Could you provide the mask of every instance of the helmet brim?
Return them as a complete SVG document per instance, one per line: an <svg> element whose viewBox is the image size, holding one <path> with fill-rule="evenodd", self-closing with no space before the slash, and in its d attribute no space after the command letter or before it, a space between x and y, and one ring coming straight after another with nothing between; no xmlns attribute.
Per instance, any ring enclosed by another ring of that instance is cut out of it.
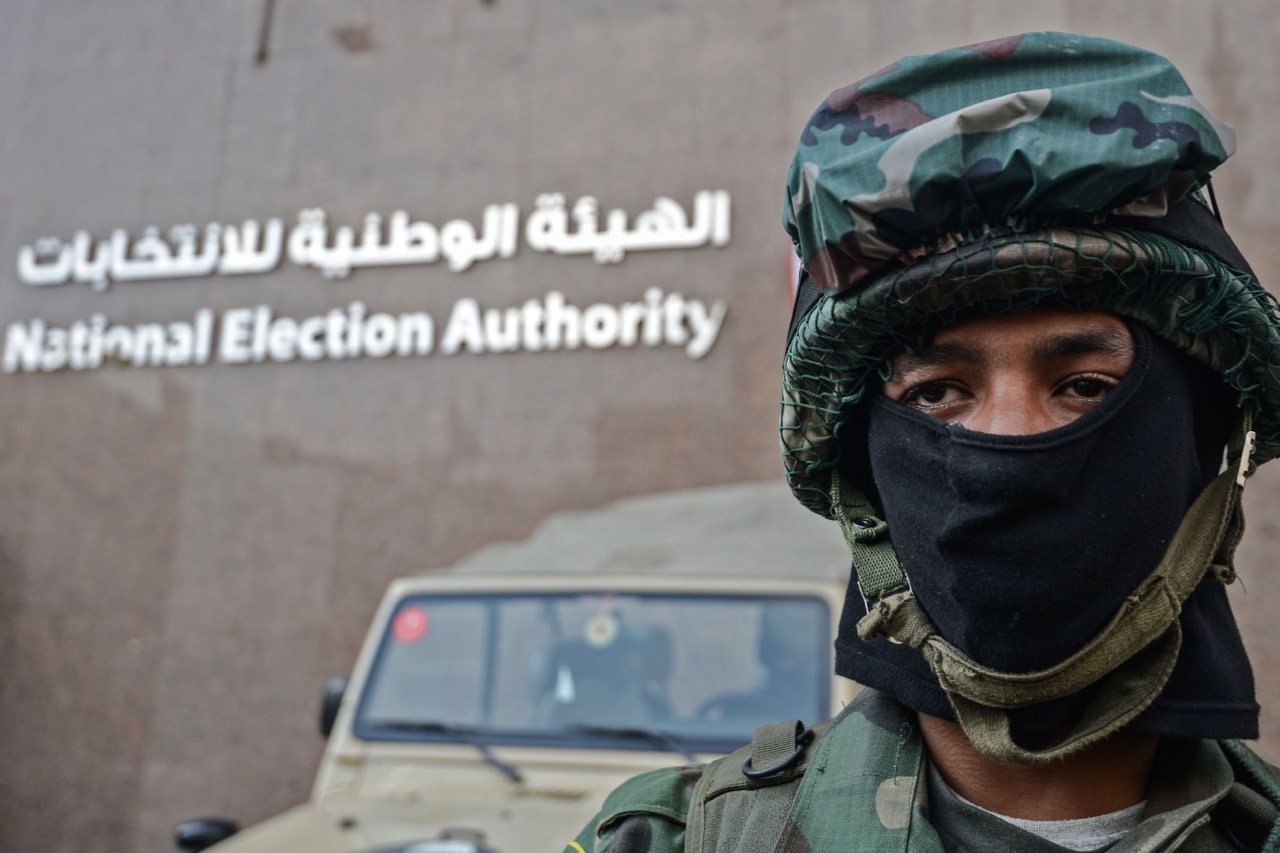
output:
<svg viewBox="0 0 1280 853"><path fill-rule="evenodd" d="M797 498L809 508L830 518L830 471L839 459L839 433L857 421L850 416L861 400L887 378L889 359L897 351L923 348L936 330L973 316L996 316L1053 304L1080 310L1107 310L1139 322L1208 367L1238 393L1239 404L1251 400L1257 408L1257 463L1280 455L1280 311L1275 300L1247 271L1231 267L1214 255L1151 229L1109 226L1054 228L1022 233L990 234L947 252L924 256L911 265L884 272L855 290L821 297L796 324L783 364L781 438L788 479Z"/></svg>

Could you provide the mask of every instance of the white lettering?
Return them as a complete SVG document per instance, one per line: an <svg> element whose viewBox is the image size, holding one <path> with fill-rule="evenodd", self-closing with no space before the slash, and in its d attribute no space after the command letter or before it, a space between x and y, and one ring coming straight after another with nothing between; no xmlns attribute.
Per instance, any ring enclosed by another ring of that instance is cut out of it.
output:
<svg viewBox="0 0 1280 853"><path fill-rule="evenodd" d="M197 312L195 321L196 337L194 359L196 364L201 365L207 364L210 357L213 326L213 315L209 309L202 309ZM106 321L99 314L95 319Z"/></svg>
<svg viewBox="0 0 1280 853"><path fill-rule="evenodd" d="M468 351L478 354L484 352L484 343L482 323L478 303L473 299L466 298L458 300L455 304L440 344L441 354L454 355L465 345Z"/></svg>
<svg viewBox="0 0 1280 853"><path fill-rule="evenodd" d="M614 346L618 341L618 332L619 326L618 311L614 306L606 304L597 304L589 306L582 314L582 337L588 347L595 349L602 349Z"/></svg>
<svg viewBox="0 0 1280 853"><path fill-rule="evenodd" d="M38 371L45 332L45 324L43 320L36 319L25 325L21 323L12 323L7 327L3 361L3 368L6 373L13 373L19 371Z"/></svg>
<svg viewBox="0 0 1280 853"><path fill-rule="evenodd" d="M340 309L332 309L326 317L325 336L325 350L328 357L334 359L344 359L345 351L342 341L346 326L346 318Z"/></svg>
<svg viewBox="0 0 1280 853"><path fill-rule="evenodd" d="M688 303L688 319L693 331L693 338L685 350L692 359L700 359L706 355L714 345L727 312L727 303L720 299L712 304L709 311L704 303L695 300Z"/></svg>
<svg viewBox="0 0 1280 853"><path fill-rule="evenodd" d="M71 239L45 236L19 248L17 262L18 278L31 287L43 287L78 282L103 292L113 282L265 273L277 268L284 253L294 265L318 269L326 278L346 278L354 269L445 262L453 273L463 273L479 261L514 258L521 231L517 203L486 204L479 225L469 219L453 219L438 227L426 221L412 221L405 209L392 212L384 229L382 213L367 212L359 236L353 226L331 228L324 208L304 208L286 237L283 219L268 218L265 229L253 218L239 224L210 222L201 229L191 222L164 228L149 224L136 240L123 228L114 228L108 238L96 240L88 231L78 230ZM569 208L563 194L541 193L524 226L525 242L532 251L568 255L590 255L600 264L620 263L629 252L727 246L730 238L731 197L727 191L701 191L694 194L692 217L681 202L657 195L651 208L632 217L622 208L603 210L594 196L583 195ZM347 358L363 347L362 314L348 319ZM251 361L265 360L269 344L265 338L254 338L265 347L260 350L250 343ZM201 363L198 330L192 363Z"/></svg>
<svg viewBox="0 0 1280 853"><path fill-rule="evenodd" d="M546 296L545 321L545 345L548 350L556 350L562 347L572 350L578 349L581 344L581 313L578 308L566 304L562 293L553 290Z"/></svg>
<svg viewBox="0 0 1280 853"><path fill-rule="evenodd" d="M618 345L625 347L634 347L640 339L640 329L646 314L645 306L641 303L625 303L619 307L619 330Z"/></svg>
<svg viewBox="0 0 1280 853"><path fill-rule="evenodd" d="M68 336L66 330L54 327L48 330L45 340L45 347L41 357L40 369L44 371L52 371L60 369L66 365L68 356L67 349Z"/></svg>
<svg viewBox="0 0 1280 853"><path fill-rule="evenodd" d="M519 347L521 339L520 323L522 315L518 309L511 309L504 311L491 309L484 312L485 339L487 351L496 353L516 351Z"/></svg>
<svg viewBox="0 0 1280 853"><path fill-rule="evenodd" d="M102 366L104 355L104 337L107 320L103 314L95 314L91 319L86 357L86 368L95 369Z"/></svg>
<svg viewBox="0 0 1280 853"><path fill-rule="evenodd" d="M6 373L96 369L110 362L149 367L256 363L423 356L436 351L435 322L426 312L395 313L369 312L364 302L356 302L303 318L276 317L269 305L229 309L217 316L208 308L198 309L190 320L112 326L101 313L54 328L41 318L7 325L2 367ZM649 287L641 301L572 306L558 290L514 306L484 308L472 297L456 300L438 345L441 354L492 354L623 347L682 348L690 359L702 359L715 345L728 310L724 300L709 303Z"/></svg>
<svg viewBox="0 0 1280 853"><path fill-rule="evenodd" d="M325 317L309 317L299 324L298 346L300 355L304 360L311 361L322 360L326 354L321 338L326 326Z"/></svg>
<svg viewBox="0 0 1280 853"><path fill-rule="evenodd" d="M268 333L272 318L272 313L269 307L265 305L261 305L256 308L254 313L251 349L251 358L254 363L261 363L266 359L268 348Z"/></svg>
<svg viewBox="0 0 1280 853"><path fill-rule="evenodd" d="M537 299L532 299L525 302L521 309L521 343L525 351L534 352L541 351L544 347L544 340L540 329L545 313L542 305Z"/></svg>
<svg viewBox="0 0 1280 853"><path fill-rule="evenodd" d="M88 365L88 348L90 332L90 327L82 321L78 321L69 326L69 365L74 370L84 370Z"/></svg>
<svg viewBox="0 0 1280 853"><path fill-rule="evenodd" d="M685 302L682 296L676 293L672 293L667 295L663 302L664 332L665 344L679 346L686 342L688 336L683 324Z"/></svg>
<svg viewBox="0 0 1280 853"><path fill-rule="evenodd" d="M132 362L133 366L161 366L164 362L166 338L166 331L164 326L160 324L144 324L135 327L134 332L133 353Z"/></svg>
<svg viewBox="0 0 1280 853"><path fill-rule="evenodd" d="M168 325L168 343L165 349L164 362L167 366L187 366L193 363L195 356L196 331L192 325L184 322L175 322Z"/></svg>
<svg viewBox="0 0 1280 853"><path fill-rule="evenodd" d="M133 329L125 326L114 326L106 330L103 341L104 357L108 359L115 359L121 362L127 362L131 360L135 345L135 337Z"/></svg>
<svg viewBox="0 0 1280 853"><path fill-rule="evenodd" d="M646 345L651 347L658 346L662 341L661 307L662 291L657 287L647 289L645 296L645 306L646 310L644 323L643 338Z"/></svg>
<svg viewBox="0 0 1280 853"><path fill-rule="evenodd" d="M415 355L422 356L431 354L434 343L434 322L429 314L420 313L400 314L396 355L403 356Z"/></svg>
<svg viewBox="0 0 1280 853"><path fill-rule="evenodd" d="M252 357L249 345L254 313L253 309L232 309L223 313L219 349L219 361L230 364L248 363Z"/></svg>
<svg viewBox="0 0 1280 853"><path fill-rule="evenodd" d="M361 354L362 338L362 329L366 306L361 302L352 302L348 309L349 317L346 353L347 357L357 357Z"/></svg>
<svg viewBox="0 0 1280 853"><path fill-rule="evenodd" d="M370 316L364 325L362 344L364 353L375 358L382 358L387 356L396 348L398 333L395 319L387 314L379 313Z"/></svg>
<svg viewBox="0 0 1280 853"><path fill-rule="evenodd" d="M272 323L268 336L268 353L272 361L286 362L294 360L297 354L298 325L293 319L281 317Z"/></svg>

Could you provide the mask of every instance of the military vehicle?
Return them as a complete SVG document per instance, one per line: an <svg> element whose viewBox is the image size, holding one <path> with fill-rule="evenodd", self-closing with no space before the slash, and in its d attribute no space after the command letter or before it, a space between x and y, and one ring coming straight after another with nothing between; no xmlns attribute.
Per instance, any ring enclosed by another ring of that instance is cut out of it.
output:
<svg viewBox="0 0 1280 853"><path fill-rule="evenodd" d="M176 848L231 853L359 851L370 853L521 853L562 850L618 783L647 769L709 759L747 743L756 725L791 718L815 721L833 714L856 693L855 685L832 675L832 646L848 574L847 552L836 527L804 511L780 482L694 490L625 501L601 511L553 515L524 543L489 546L445 571L427 572L393 582L379 607L350 677L329 682L321 716L328 742L308 802L240 833L229 819L190 820L177 828Z"/></svg>

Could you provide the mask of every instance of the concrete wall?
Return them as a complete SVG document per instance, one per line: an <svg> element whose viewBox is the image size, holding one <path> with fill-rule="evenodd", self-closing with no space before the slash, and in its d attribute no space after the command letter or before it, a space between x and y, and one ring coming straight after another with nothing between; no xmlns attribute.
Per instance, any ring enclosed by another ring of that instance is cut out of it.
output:
<svg viewBox="0 0 1280 853"><path fill-rule="evenodd" d="M676 345L260 363L87 369L0 375L0 850L163 850L176 820L210 812L255 821L305 798L320 745L314 725L323 678L347 670L382 587L398 574L447 564L487 542L522 537L547 513L666 489L777 477L777 367L788 314L787 241L778 226L784 174L799 126L826 93L900 56L1030 29L1065 29L1129 39L1174 57L1200 95L1240 130L1240 153L1216 182L1229 226L1267 283L1280 280L1277 222L1280 74L1274 46L1280 25L1270 0L1128 2L988 0L275 0L265 62L258 62L266 0L1 0L0 10L0 309L3 323L150 325L266 304L278 316L305 318L363 302L369 312L429 313L441 327L462 298L505 309L558 292L577 306L642 301L648 288L728 308L717 343L700 359ZM592 196L635 217L663 195L690 209L702 189L733 195L729 246L634 252L616 265L529 249L455 273L442 263L359 269L343 280L285 261L268 274L30 287L15 272L19 251L42 237L141 235L147 225L296 221L300 209L324 208L333 227L401 209L436 225L460 218L478 224L486 204L517 203L522 224L542 192ZM1280 544L1276 472L1263 471L1253 487L1239 611L1268 709L1262 751L1280 759L1280 637L1273 625L1280 585L1269 565Z"/></svg>

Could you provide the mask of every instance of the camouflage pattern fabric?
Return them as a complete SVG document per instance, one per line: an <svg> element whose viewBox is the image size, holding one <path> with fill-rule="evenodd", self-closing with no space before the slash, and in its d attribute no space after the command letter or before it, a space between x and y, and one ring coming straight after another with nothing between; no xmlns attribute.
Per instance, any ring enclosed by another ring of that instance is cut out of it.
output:
<svg viewBox="0 0 1280 853"><path fill-rule="evenodd" d="M804 129L789 177L784 222L806 270L825 294L800 323L784 358L781 436L789 483L801 503L830 518L830 472L838 456L837 432L857 429L850 416L866 391L885 379L892 352L922 346L934 329L965 316L1025 311L1046 302L1109 310L1131 317L1218 372L1258 413L1257 463L1280 455L1280 311L1275 300L1247 271L1135 224L1196 203L1187 198L1234 149L1234 132L1197 102L1176 70L1158 55L1109 40L1054 33L1033 33L900 62L830 96Z"/></svg>
<svg viewBox="0 0 1280 853"><path fill-rule="evenodd" d="M1178 71L1160 56L1111 40L1055 33L1030 33L920 57L909 57L831 95L806 126L790 170L784 223L806 268L820 287L837 292L853 287L878 270L905 259L952 248L995 229L1027 230L1096 221L1098 214L1159 215L1235 151L1234 131L1197 102Z"/></svg>
<svg viewBox="0 0 1280 853"><path fill-rule="evenodd" d="M737 796L747 810L722 823L720 836L685 840L686 826L696 784L704 771L700 768L672 768L638 776L611 794L597 818L565 849L565 853L682 853L689 848L704 853L879 853L886 851L943 852L943 841L930 820L923 745L912 713L877 691L865 690L836 720L818 744L796 792L788 818L768 834L754 832L738 837L732 829L749 821L750 790L706 790L707 803ZM1148 812L1135 830L1110 849L1130 853L1189 852L1231 850L1216 812L1212 822L1208 815L1239 786L1233 779L1241 780L1270 804L1271 823L1253 826L1258 849L1275 850L1280 839L1273 808L1280 793L1280 778L1242 745L1234 742L1186 741L1165 759L1152 783ZM1238 836L1242 834L1234 825L1227 830Z"/></svg>
<svg viewBox="0 0 1280 853"><path fill-rule="evenodd" d="M564 853L679 853L684 850L686 818L691 804L691 792L705 770L705 766L687 766L660 769L631 778L611 793L596 816L565 849Z"/></svg>

